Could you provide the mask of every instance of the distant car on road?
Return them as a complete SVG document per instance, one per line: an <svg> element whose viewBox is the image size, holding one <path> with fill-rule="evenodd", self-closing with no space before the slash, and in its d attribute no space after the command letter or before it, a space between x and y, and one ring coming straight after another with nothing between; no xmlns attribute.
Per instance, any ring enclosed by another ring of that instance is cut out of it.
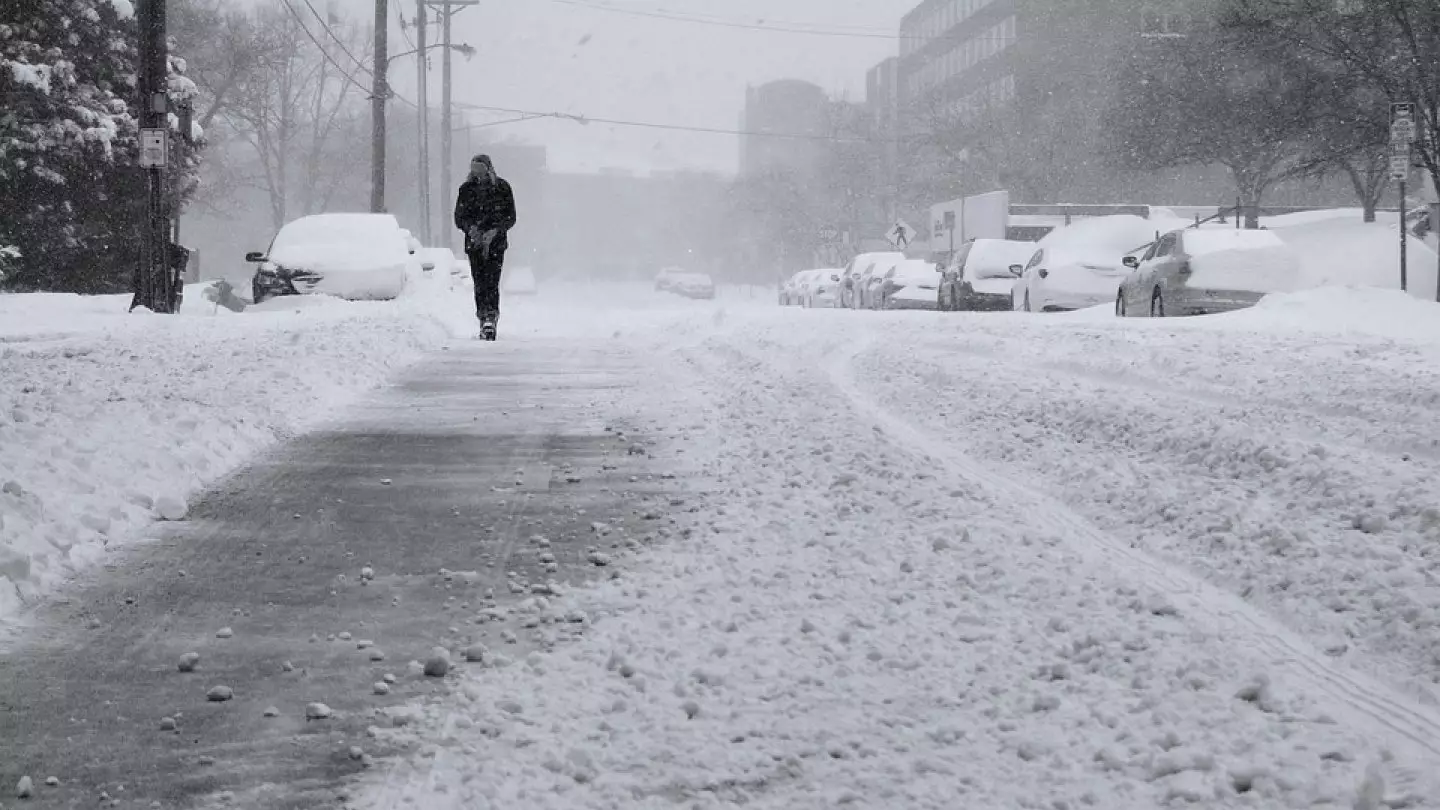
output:
<svg viewBox="0 0 1440 810"><path fill-rule="evenodd" d="M944 271L937 294L939 309L949 311L1008 310L1012 308L1012 290L1023 269L1037 250L1035 243L993 239L975 239L967 243L954 253Z"/></svg>
<svg viewBox="0 0 1440 810"><path fill-rule="evenodd" d="M1159 317L1216 313L1251 307L1268 293L1293 291L1298 285L1301 270L1299 258L1273 231L1222 229L1182 229L1165 234L1140 257L1126 257L1124 262L1132 271L1119 288L1115 304L1117 315Z"/></svg>
<svg viewBox="0 0 1440 810"><path fill-rule="evenodd" d="M715 299L716 289L713 281L709 275L704 273L685 273L676 277L671 287L672 291L681 296L693 299L702 300Z"/></svg>
<svg viewBox="0 0 1440 810"><path fill-rule="evenodd" d="M679 277L686 275L686 271L681 268L675 267L668 267L661 270L655 278L654 287L655 291L672 291Z"/></svg>
<svg viewBox="0 0 1440 810"><path fill-rule="evenodd" d="M929 260L911 259L900 262L888 270L881 280L876 297L876 308L890 310L908 309L935 310L938 306L937 290L941 279L941 274L937 266Z"/></svg>
<svg viewBox="0 0 1440 810"><path fill-rule="evenodd" d="M250 252L245 259L257 266L252 281L253 300L257 303L280 296L302 294L326 294L353 300L384 300L399 297L412 268L418 270L419 262L411 252L404 232L392 215L363 213L328 213L306 216L289 222L276 234L266 252Z"/></svg>

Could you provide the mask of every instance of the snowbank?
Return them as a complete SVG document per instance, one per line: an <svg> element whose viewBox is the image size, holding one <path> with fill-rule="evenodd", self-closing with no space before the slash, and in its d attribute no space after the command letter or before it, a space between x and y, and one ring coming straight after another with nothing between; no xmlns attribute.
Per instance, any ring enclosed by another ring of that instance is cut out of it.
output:
<svg viewBox="0 0 1440 810"><path fill-rule="evenodd" d="M386 304L354 304L316 297L285 299L239 315L216 308L191 287L182 315L125 314L129 296L0 295L0 484L0 620L12 617L25 602L75 569L103 556L107 548L138 539L149 520L183 518L189 496L265 447L332 415L336 408L466 326L466 319L432 292L417 291L409 300Z"/></svg>
<svg viewBox="0 0 1440 810"><path fill-rule="evenodd" d="M1311 212L1312 218L1293 220L1301 224L1274 224L1271 229L1299 255L1302 271L1301 288L1336 286L1399 288L1399 234L1393 222L1364 223L1358 212L1335 212ZM1407 236L1408 288L1412 296L1429 301L1437 299L1437 254L1421 240Z"/></svg>

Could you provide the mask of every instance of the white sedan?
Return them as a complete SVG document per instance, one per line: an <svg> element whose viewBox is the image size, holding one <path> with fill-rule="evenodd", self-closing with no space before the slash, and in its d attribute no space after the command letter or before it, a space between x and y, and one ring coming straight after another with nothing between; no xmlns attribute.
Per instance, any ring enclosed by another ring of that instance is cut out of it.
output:
<svg viewBox="0 0 1440 810"><path fill-rule="evenodd" d="M1146 220L1136 216L1122 215L1086 219L1056 230L1037 243L1036 250L1012 288L1012 307L1016 310L1032 312L1052 312L1074 310L1115 303L1119 286L1131 270L1124 264L1125 256L1137 253L1155 241L1157 225L1168 230L1171 223Z"/></svg>
<svg viewBox="0 0 1440 810"><path fill-rule="evenodd" d="M839 306L839 293L842 271L838 269L821 269L809 272L801 287L801 305L808 308L831 308Z"/></svg>
<svg viewBox="0 0 1440 810"><path fill-rule="evenodd" d="M412 269L419 266L396 219L390 214L332 213L302 217L284 225L273 239L266 253L251 252L245 259L257 265L252 282L253 299L257 303L283 295L322 294L353 300L389 300L399 296Z"/></svg>

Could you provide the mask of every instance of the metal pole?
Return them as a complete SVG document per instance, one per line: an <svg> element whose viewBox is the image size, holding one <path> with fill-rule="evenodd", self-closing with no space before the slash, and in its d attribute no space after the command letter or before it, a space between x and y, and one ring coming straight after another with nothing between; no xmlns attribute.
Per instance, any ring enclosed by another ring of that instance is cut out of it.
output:
<svg viewBox="0 0 1440 810"><path fill-rule="evenodd" d="M427 24L428 10L423 0L417 0L417 55L418 131L419 135L418 156L418 188L420 240L426 245L430 245L431 217L429 164L428 157L428 61Z"/></svg>
<svg viewBox="0 0 1440 810"><path fill-rule="evenodd" d="M386 209L385 195L386 167L386 102L389 91L386 76L388 61L388 0L375 0L372 108L371 213L383 213Z"/></svg>
<svg viewBox="0 0 1440 810"><path fill-rule="evenodd" d="M443 224L452 208L452 196L455 192L452 188L452 130L453 124L451 98L451 52L452 16L457 12L446 6L442 6L442 89L441 164L441 198L444 202L440 211L441 227L448 236L443 241L448 246L453 245L454 238L453 230Z"/></svg>
<svg viewBox="0 0 1440 810"><path fill-rule="evenodd" d="M1407 266L1407 249L1408 245L1405 214L1406 214L1407 180L1402 178L1399 182L1399 214L1400 220L1399 224L1400 246L1400 284L1402 291L1408 291Z"/></svg>

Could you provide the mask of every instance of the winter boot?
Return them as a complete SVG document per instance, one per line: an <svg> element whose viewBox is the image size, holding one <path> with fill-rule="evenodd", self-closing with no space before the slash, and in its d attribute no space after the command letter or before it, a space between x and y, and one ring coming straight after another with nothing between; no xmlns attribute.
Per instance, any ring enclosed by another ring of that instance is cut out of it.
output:
<svg viewBox="0 0 1440 810"><path fill-rule="evenodd" d="M480 339L486 341L495 341L497 336L498 320L498 313L490 312L484 314L481 318Z"/></svg>

